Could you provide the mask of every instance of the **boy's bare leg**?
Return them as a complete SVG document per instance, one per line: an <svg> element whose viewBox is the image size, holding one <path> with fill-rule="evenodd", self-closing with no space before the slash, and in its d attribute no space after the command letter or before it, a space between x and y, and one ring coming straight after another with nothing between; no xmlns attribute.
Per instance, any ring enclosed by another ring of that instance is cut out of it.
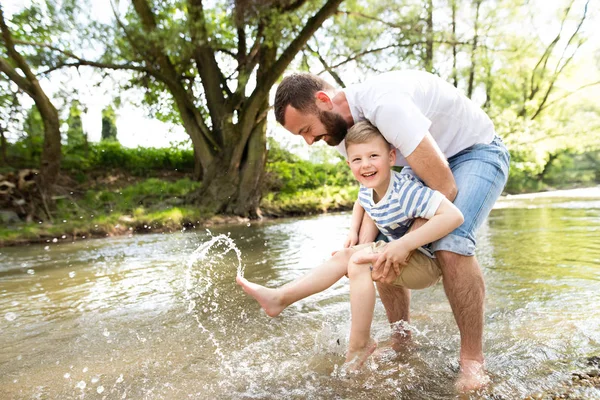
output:
<svg viewBox="0 0 600 400"><path fill-rule="evenodd" d="M484 370L484 359L482 347L483 327L483 319L485 288L483 277L478 262L474 256L469 257L446 251L437 251L436 256L440 261L442 269L444 288L457 323L461 338L460 360L461 370L456 386L459 391L464 392L482 388L490 381Z"/></svg>
<svg viewBox="0 0 600 400"><path fill-rule="evenodd" d="M327 261L319 266L313 269L306 275L286 284L279 288L268 288L251 282L240 276L236 276L236 281L243 289L247 293L255 299L261 306L268 316L273 317L277 316L287 307L297 301L324 290L330 287L347 273L348 264L351 256L356 250L351 249L344 249L339 251Z"/></svg>
<svg viewBox="0 0 600 400"><path fill-rule="evenodd" d="M346 362L351 370L356 370L360 368L369 356L375 350L377 345L371 337L370 332L375 303L375 290L371 276L371 272L368 264L356 264L351 261L348 265L348 273L350 280L351 328L348 351L347 353Z"/></svg>

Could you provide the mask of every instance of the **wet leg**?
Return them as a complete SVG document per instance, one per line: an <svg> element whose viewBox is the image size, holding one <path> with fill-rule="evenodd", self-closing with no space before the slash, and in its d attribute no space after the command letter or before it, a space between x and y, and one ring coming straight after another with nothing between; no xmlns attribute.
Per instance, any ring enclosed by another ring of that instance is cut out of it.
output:
<svg viewBox="0 0 600 400"><path fill-rule="evenodd" d="M371 276L371 272L368 264L358 264L350 262L348 266L348 273L350 280L351 328L348 351L346 359L346 365L349 370L358 370L377 347L376 343L371 337L370 333L375 303L375 290Z"/></svg>
<svg viewBox="0 0 600 400"><path fill-rule="evenodd" d="M326 262L315 268L305 275L278 288L268 288L264 286L253 283L240 276L236 277L236 281L243 289L248 294L258 301L258 302L268 316L273 317L277 316L287 307L297 301L324 290L330 287L347 273L347 268L350 257L356 251L352 249L345 249L338 252Z"/></svg>
<svg viewBox="0 0 600 400"><path fill-rule="evenodd" d="M397 323L403 321L410 322L410 315L409 311L410 305L410 290L402 287L377 282L377 289L381 300L386 312L387 317L393 329L391 337L391 346L395 351L399 351L410 339L410 331L405 329Z"/></svg>
<svg viewBox="0 0 600 400"><path fill-rule="evenodd" d="M456 386L459 391L464 392L481 388L488 383L489 379L484 370L484 359L482 347L483 333L483 319L485 288L483 277L478 262L474 256L469 257L446 251L438 251L435 256L439 258L442 269L444 288L458 326L461 338L460 360L461 370Z"/></svg>

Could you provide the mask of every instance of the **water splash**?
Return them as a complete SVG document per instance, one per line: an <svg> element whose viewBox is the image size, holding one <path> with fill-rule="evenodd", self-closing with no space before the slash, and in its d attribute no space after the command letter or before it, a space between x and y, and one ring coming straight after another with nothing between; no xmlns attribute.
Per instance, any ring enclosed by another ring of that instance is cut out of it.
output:
<svg viewBox="0 0 600 400"><path fill-rule="evenodd" d="M221 246L225 246L225 251L215 255L217 257L221 259L229 252L232 251L236 254L238 263L237 268L237 276L243 276L244 272L244 267L241 258L241 252L236 246L234 241L229 236L222 234L213 237L211 232L207 229L207 233L211 236L211 240L202 244L189 257L187 264L188 269L192 267L197 263L206 259L210 250L214 247Z"/></svg>
<svg viewBox="0 0 600 400"><path fill-rule="evenodd" d="M187 302L187 313L192 315L201 333L206 335L208 339L206 343L214 349L214 353L220 360L218 364L220 369L227 369L226 357L217 337L224 330L233 329L236 324L232 324L228 302L222 297L231 295L228 290L222 290L223 285L232 284L230 263L236 264L236 275L243 276L244 272L244 266L242 262L240 250L236 247L235 243L229 236L222 234L214 236L207 229L210 239L199 246L187 259L186 268L184 296ZM231 374L231 370L222 372Z"/></svg>

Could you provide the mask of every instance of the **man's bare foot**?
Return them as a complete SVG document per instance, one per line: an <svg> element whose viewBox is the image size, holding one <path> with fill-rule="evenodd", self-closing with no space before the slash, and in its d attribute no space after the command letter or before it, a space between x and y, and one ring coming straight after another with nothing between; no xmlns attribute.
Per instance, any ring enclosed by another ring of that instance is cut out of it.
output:
<svg viewBox="0 0 600 400"><path fill-rule="evenodd" d="M463 393L484 388L490 381L490 379L485 371L483 363L473 360L462 360L458 379L456 383L456 388L459 393Z"/></svg>
<svg viewBox="0 0 600 400"><path fill-rule="evenodd" d="M278 289L271 289L251 282L240 276L236 276L236 282L242 287L244 291L255 299L263 309L268 316L275 317L281 313L286 307L282 300Z"/></svg>
<svg viewBox="0 0 600 400"><path fill-rule="evenodd" d="M362 348L356 349L349 349L347 354L345 363L343 367L345 371L352 372L356 372L360 370L364 364L371 354L375 351L377 347L377 343L372 339L370 339L366 346Z"/></svg>

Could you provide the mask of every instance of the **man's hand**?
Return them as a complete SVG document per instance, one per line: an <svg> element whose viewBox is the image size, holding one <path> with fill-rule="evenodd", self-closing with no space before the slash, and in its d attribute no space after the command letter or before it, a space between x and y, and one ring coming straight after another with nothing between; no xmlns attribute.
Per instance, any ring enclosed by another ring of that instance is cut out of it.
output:
<svg viewBox="0 0 600 400"><path fill-rule="evenodd" d="M388 244L378 259L373 265L373 271L378 271L382 268L382 278L384 279L384 283L388 283L386 278L391 271L394 271L396 276L400 275L401 268L407 264L411 254L411 250L408 250L403 243L401 238Z"/></svg>
<svg viewBox="0 0 600 400"><path fill-rule="evenodd" d="M393 269L386 272L384 270L385 265L380 263L380 258L384 253L376 253L370 254L365 252L361 252L354 255L352 261L359 264L371 264L372 271L371 274L372 280L377 282L390 284L394 282L398 275ZM374 266L379 263L380 267L378 268Z"/></svg>

